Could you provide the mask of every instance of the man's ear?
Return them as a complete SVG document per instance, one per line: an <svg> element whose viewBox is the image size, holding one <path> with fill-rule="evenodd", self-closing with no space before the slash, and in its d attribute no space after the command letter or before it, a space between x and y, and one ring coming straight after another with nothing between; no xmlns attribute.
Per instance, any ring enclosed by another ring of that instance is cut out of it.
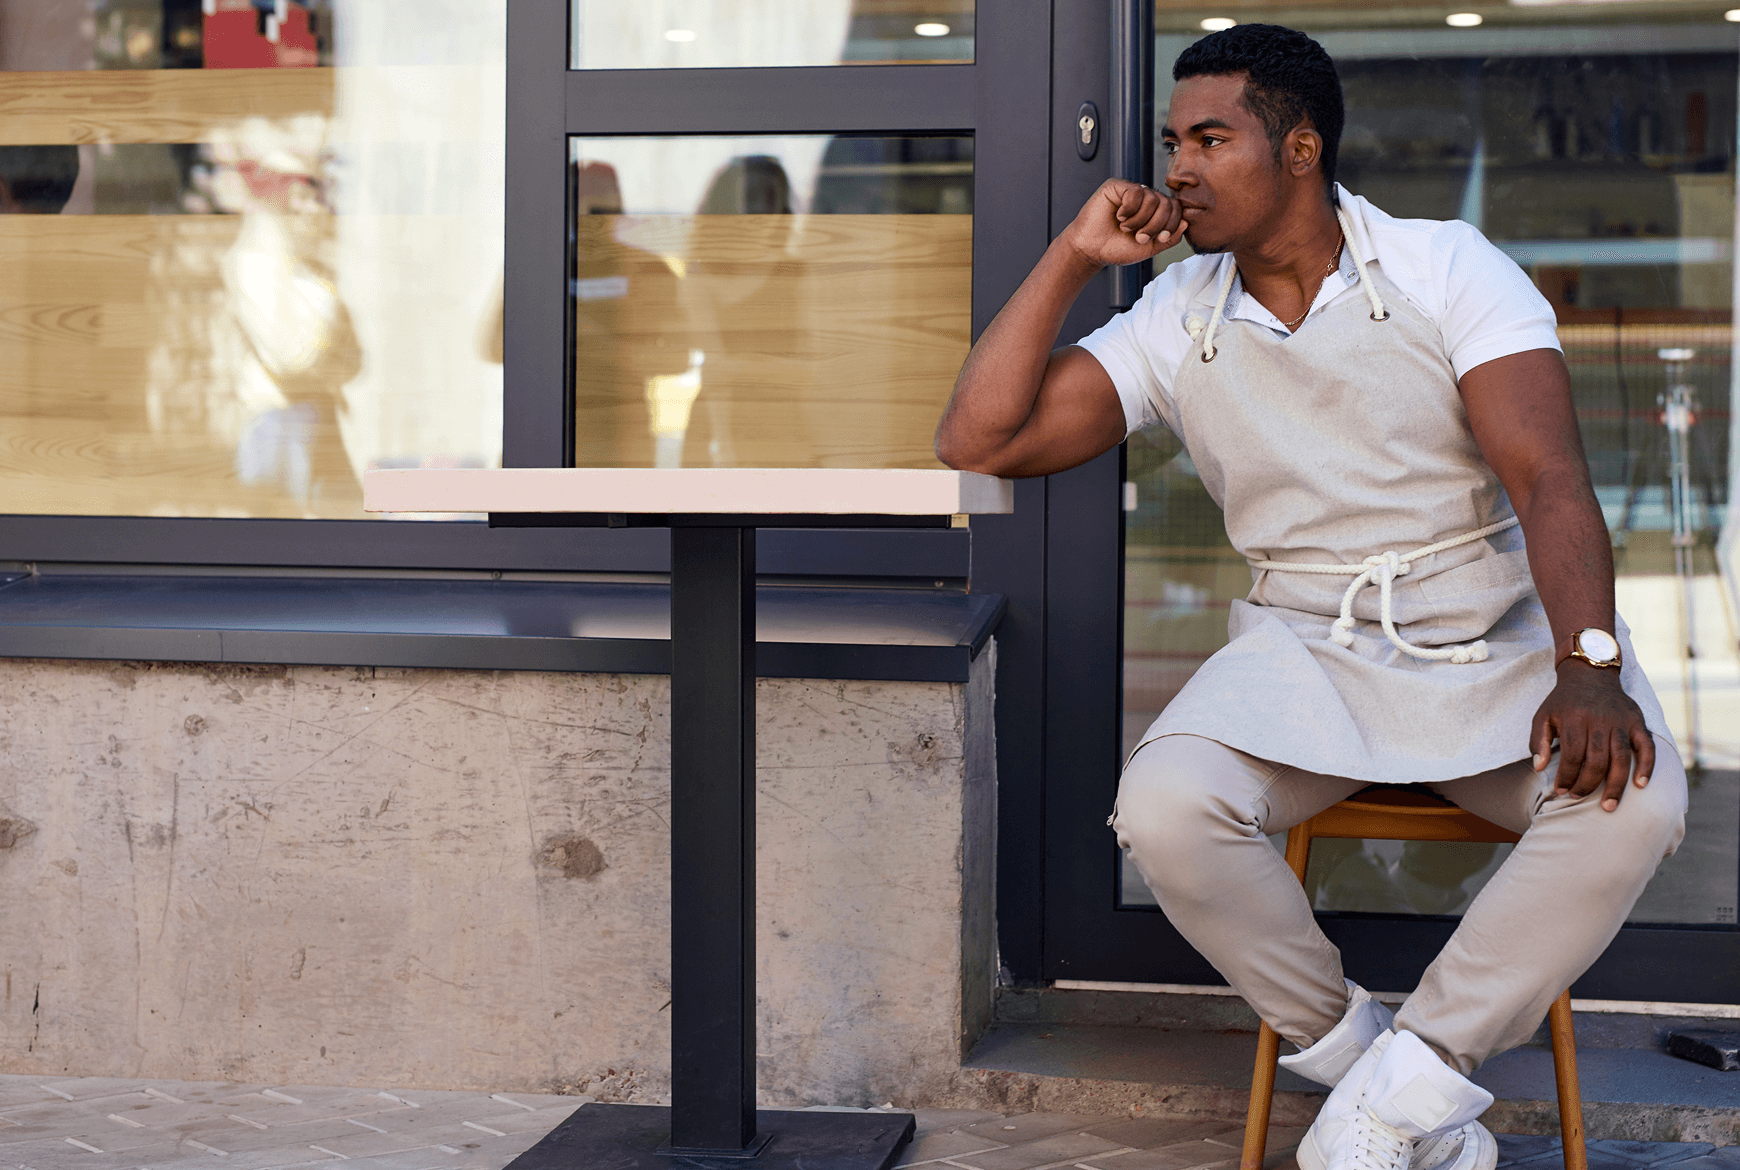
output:
<svg viewBox="0 0 1740 1170"><path fill-rule="evenodd" d="M1285 155L1290 173L1297 178L1301 178L1318 168L1322 152L1322 140L1320 134L1306 121L1297 127L1288 135Z"/></svg>

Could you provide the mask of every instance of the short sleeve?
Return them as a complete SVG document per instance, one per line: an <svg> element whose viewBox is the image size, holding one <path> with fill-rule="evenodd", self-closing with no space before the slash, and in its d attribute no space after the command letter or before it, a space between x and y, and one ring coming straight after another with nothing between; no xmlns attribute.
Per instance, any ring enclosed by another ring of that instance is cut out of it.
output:
<svg viewBox="0 0 1740 1170"><path fill-rule="evenodd" d="M1536 349L1561 349L1553 309L1523 270L1476 229L1459 221L1447 221L1434 238L1434 276L1445 307L1440 321L1446 351L1458 380L1469 370L1494 359Z"/></svg>
<svg viewBox="0 0 1740 1170"><path fill-rule="evenodd" d="M1150 283L1135 305L1076 343L1098 361L1112 380L1124 412L1127 435L1164 421L1160 406L1168 390L1157 371L1152 348L1157 303L1170 301L1171 283L1163 276Z"/></svg>

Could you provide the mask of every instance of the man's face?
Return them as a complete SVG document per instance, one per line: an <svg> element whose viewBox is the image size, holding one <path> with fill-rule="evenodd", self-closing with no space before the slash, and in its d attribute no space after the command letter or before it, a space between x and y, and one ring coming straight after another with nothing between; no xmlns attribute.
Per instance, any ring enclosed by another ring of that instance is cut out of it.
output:
<svg viewBox="0 0 1740 1170"><path fill-rule="evenodd" d="M1262 234L1266 219L1279 212L1283 203L1283 175L1261 121L1243 103L1244 73L1228 75L1200 75L1182 80L1174 87L1162 140L1170 161L1164 181L1183 205L1190 226L1185 239L1198 253L1226 251Z"/></svg>

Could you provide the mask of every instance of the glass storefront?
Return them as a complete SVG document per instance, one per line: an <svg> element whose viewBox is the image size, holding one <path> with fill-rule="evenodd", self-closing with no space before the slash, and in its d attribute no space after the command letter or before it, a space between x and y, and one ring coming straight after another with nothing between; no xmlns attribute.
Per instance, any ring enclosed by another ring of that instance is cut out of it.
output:
<svg viewBox="0 0 1740 1170"><path fill-rule="evenodd" d="M573 69L722 68L819 66L842 64L971 63L974 57L974 0L572 0Z"/></svg>
<svg viewBox="0 0 1740 1170"><path fill-rule="evenodd" d="M1634 922L1734 923L1740 867L1740 672L1731 581L1718 574L1716 549L1731 493L1736 111L1740 25L1724 19L1722 5L1516 3L1459 13L1336 4L1274 12L1242 5L1224 16L1304 27L1337 60L1348 105L1339 180L1395 217L1460 218L1479 228L1527 272L1555 308L1596 489L1614 540L1620 608L1688 763L1696 756L1687 840L1637 904ZM1228 603L1250 589L1250 570L1226 541L1219 514L1175 439L1160 428L1129 441L1126 529L1124 734L1127 751L1203 660L1224 644ZM1315 846L1308 884L1319 910L1459 914L1509 847L1325 841ZM1219 12L1160 0L1156 108L1164 117L1173 60ZM1126 865L1122 904L1152 904L1152 896ZM1189 254L1183 244L1156 266Z"/></svg>
<svg viewBox="0 0 1740 1170"><path fill-rule="evenodd" d="M822 467L934 468L933 430L970 345L973 160L971 137L706 137L575 139L575 460L580 467Z"/></svg>
<svg viewBox="0 0 1740 1170"><path fill-rule="evenodd" d="M136 516L362 518L360 473L371 466L499 466L506 6L451 0L91 0L85 3L0 2L0 101L0 212L7 264L0 274L0 492L10 513Z"/></svg>

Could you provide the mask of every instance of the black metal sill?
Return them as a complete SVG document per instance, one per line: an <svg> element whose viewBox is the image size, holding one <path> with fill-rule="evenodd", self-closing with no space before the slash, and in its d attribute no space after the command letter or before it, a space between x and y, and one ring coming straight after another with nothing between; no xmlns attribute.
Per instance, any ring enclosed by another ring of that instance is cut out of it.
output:
<svg viewBox="0 0 1740 1170"><path fill-rule="evenodd" d="M164 575L141 573L0 573L0 657L221 663L377 666L663 674L669 672L669 587L659 583L322 576L318 577ZM762 585L757 589L758 676L961 683L1004 612L1002 596L943 589Z"/></svg>

